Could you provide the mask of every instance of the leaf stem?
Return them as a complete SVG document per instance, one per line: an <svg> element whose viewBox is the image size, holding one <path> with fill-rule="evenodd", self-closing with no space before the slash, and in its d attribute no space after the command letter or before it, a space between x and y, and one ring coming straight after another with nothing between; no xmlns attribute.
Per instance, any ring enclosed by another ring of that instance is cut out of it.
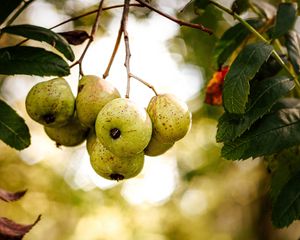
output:
<svg viewBox="0 0 300 240"><path fill-rule="evenodd" d="M235 18L242 24L251 32L258 38L262 41L268 44L271 42L266 39L254 28L236 13L235 12L212 0L209 1L209 2L218 8L229 14ZM300 84L298 79L295 75L284 62L277 52L273 49L272 52L273 57L275 58L277 62L281 65L294 81L297 87L300 89Z"/></svg>
<svg viewBox="0 0 300 240"><path fill-rule="evenodd" d="M156 97L158 94L153 85L150 84L137 76L133 75L135 74L130 73L130 77L131 77L137 80L145 85L151 89L153 89L151 90L155 93Z"/></svg>
<svg viewBox="0 0 300 240"><path fill-rule="evenodd" d="M165 13L154 7L148 3L142 0L136 0L137 2L151 10L168 19L176 23L181 26L185 26L193 28L198 29L211 35L213 32L209 29L205 27L201 24L196 24L183 21L172 16L166 13Z"/></svg>

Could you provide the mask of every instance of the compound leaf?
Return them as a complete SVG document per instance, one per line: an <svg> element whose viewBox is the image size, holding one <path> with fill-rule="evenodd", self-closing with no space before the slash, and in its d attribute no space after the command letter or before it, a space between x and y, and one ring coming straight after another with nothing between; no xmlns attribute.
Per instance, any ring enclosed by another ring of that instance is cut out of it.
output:
<svg viewBox="0 0 300 240"><path fill-rule="evenodd" d="M18 150L24 149L30 145L30 137L29 130L23 119L7 104L4 101L0 100L0 139L7 144L12 147Z"/></svg>
<svg viewBox="0 0 300 240"><path fill-rule="evenodd" d="M255 75L261 66L269 57L273 49L271 45L262 42L258 42L247 46L243 49L235 60L232 64L229 71L225 77L223 93L223 101L225 109L230 113L241 114L245 113L246 104L248 100L248 96L250 91L250 86L249 82Z"/></svg>
<svg viewBox="0 0 300 240"><path fill-rule="evenodd" d="M268 112L278 99L282 97L292 90L295 86L293 81L287 77L283 76L279 76L266 79L253 86L249 98L249 105L247 106L246 113L242 115L231 114L226 112L223 115L219 120L218 129L217 133L216 138L218 142L225 141L231 141L238 137L251 127L252 124Z"/></svg>
<svg viewBox="0 0 300 240"><path fill-rule="evenodd" d="M22 24L24 25L14 25L3 28L2 31L3 33L7 33L21 36L27 38L39 41L43 41L49 44L55 48L59 51L64 54L64 55L68 60L73 61L75 57L71 47L70 46L66 40L58 34L49 29L38 26L26 24Z"/></svg>
<svg viewBox="0 0 300 240"><path fill-rule="evenodd" d="M25 46L16 46L12 47L0 48L0 74L8 75L21 74L31 75L46 76L64 76L69 74L70 70L68 64L59 56L53 53L40 48Z"/></svg>
<svg viewBox="0 0 300 240"><path fill-rule="evenodd" d="M276 111L264 116L261 120L257 121L251 128L242 135L233 141L225 142L221 155L227 159L237 160L242 159L246 159L250 157L255 157L272 154L289 147L300 144L300 109L296 107L293 108L283 109Z"/></svg>
<svg viewBox="0 0 300 240"><path fill-rule="evenodd" d="M278 38L282 36L287 33L287 32L293 28L297 18L297 3L281 3L278 8L277 13L275 25L272 32L272 38Z"/></svg>
<svg viewBox="0 0 300 240"><path fill-rule="evenodd" d="M294 69L298 76L300 73L300 35L295 31L289 31L285 36L286 41L285 42L286 47L288 52L289 57Z"/></svg>
<svg viewBox="0 0 300 240"><path fill-rule="evenodd" d="M252 33L246 28L240 23L239 23L225 31L225 32L217 43L214 53L214 57L216 60L219 67L221 67L231 55L241 44L246 38L248 36ZM248 19L247 22L249 24L256 29L262 27L264 22L260 19Z"/></svg>

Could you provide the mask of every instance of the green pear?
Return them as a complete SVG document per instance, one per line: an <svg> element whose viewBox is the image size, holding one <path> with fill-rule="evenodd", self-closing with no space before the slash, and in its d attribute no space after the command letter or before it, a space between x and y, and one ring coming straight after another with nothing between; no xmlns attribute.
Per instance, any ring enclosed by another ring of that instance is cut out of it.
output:
<svg viewBox="0 0 300 240"><path fill-rule="evenodd" d="M160 141L153 135L149 143L145 149L144 151L145 155L150 156L156 156L160 155L164 153L171 148L174 144L174 142L170 143L164 143Z"/></svg>
<svg viewBox="0 0 300 240"><path fill-rule="evenodd" d="M63 78L57 78L39 83L32 87L27 96L25 104L27 112L32 119L46 126L51 127L60 127L67 124L73 116L75 107L75 99L70 87L66 80Z"/></svg>
<svg viewBox="0 0 300 240"><path fill-rule="evenodd" d="M106 104L98 114L95 125L96 135L104 146L115 155L121 157L126 157L136 155L144 150L150 141L152 133L152 123L145 109L137 105L128 99L124 98L119 98L113 100Z"/></svg>
<svg viewBox="0 0 300 240"><path fill-rule="evenodd" d="M162 94L153 97L150 101L148 106L147 111L152 121L153 125L153 134L160 142L167 143L172 143L182 138L186 135L190 128L191 124L191 114L186 104L178 99L172 94Z"/></svg>
<svg viewBox="0 0 300 240"><path fill-rule="evenodd" d="M90 155L91 155L93 148L96 142L97 137L94 129L91 128L88 135L86 143L86 147L89 154Z"/></svg>
<svg viewBox="0 0 300 240"><path fill-rule="evenodd" d="M74 117L65 125L61 127L55 128L44 126L44 129L49 138L56 142L57 146L63 145L64 146L75 146L81 144L86 138L88 134L89 129L86 127L82 126L77 117Z"/></svg>
<svg viewBox="0 0 300 240"><path fill-rule="evenodd" d="M120 95L117 89L111 84L107 81L100 78L96 76L90 75L86 75L81 78L79 82L78 89L78 93L76 99L76 109L80 122L84 125L90 127L94 127L95 121L97 116L99 112L103 107L107 103L112 100L116 98L120 98Z"/></svg>
<svg viewBox="0 0 300 240"><path fill-rule="evenodd" d="M144 153L142 152L134 156L128 157L118 157L105 148L99 140L100 139L96 139L91 150L90 159L91 165L97 174L107 179L112 180L117 180L117 181L134 177L140 173L143 167L144 163Z"/></svg>

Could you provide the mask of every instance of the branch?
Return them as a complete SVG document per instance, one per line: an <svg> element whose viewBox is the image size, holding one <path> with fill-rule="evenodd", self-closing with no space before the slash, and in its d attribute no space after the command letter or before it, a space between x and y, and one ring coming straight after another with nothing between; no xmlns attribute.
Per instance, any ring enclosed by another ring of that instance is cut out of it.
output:
<svg viewBox="0 0 300 240"><path fill-rule="evenodd" d="M69 22L71 22L87 16L94 14L98 12L98 9L96 9L80 15L70 18L50 28L51 29L53 29L65 24ZM102 11L104 11L112 9L124 7L124 4L117 4L119 5L114 5L102 8ZM130 6L137 7L144 7L143 5L139 4L130 4Z"/></svg>
<svg viewBox="0 0 300 240"><path fill-rule="evenodd" d="M82 62L87 51L94 39L94 37L98 28L99 24L99 21L102 10L102 8L104 0L100 0L99 6L97 10L97 13L95 21L92 27L89 40L80 58L74 63L70 66L70 68L75 66L75 65L79 64L79 72L82 77L84 74L82 68Z"/></svg>
<svg viewBox="0 0 300 240"><path fill-rule="evenodd" d="M127 85L125 98L129 98L130 90L130 77L131 79L130 72L130 58L131 56L129 44L129 38L127 30L128 16L129 10L129 6L130 0L125 0L124 2L124 6L122 18L122 27L124 35L125 48L126 52L125 62L124 64L126 68L127 72Z"/></svg>
<svg viewBox="0 0 300 240"><path fill-rule="evenodd" d="M199 24L189 23L176 18L157 9L146 2L145 2L142 0L135 0L138 2L142 5L157 13L166 18L176 23L181 26L185 26L193 28L198 29L211 35L213 32L209 29L205 27L201 24Z"/></svg>

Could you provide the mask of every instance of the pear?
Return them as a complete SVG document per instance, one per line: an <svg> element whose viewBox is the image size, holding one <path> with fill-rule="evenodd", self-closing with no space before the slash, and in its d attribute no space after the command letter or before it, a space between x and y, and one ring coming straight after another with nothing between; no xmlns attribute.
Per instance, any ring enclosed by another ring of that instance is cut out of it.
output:
<svg viewBox="0 0 300 240"><path fill-rule="evenodd" d="M111 84L107 81L100 78L96 76L90 75L86 75L81 78L79 82L78 89L78 93L76 99L76 109L80 122L84 125L90 127L94 127L95 121L97 116L99 112L103 107L107 103L112 100L116 98L120 98L120 95L117 89Z"/></svg>
<svg viewBox="0 0 300 240"><path fill-rule="evenodd" d="M144 151L145 155L150 156L156 156L160 155L164 153L171 148L174 144L174 142L170 143L164 143L160 141L153 135L148 145L145 149Z"/></svg>
<svg viewBox="0 0 300 240"><path fill-rule="evenodd" d="M89 154L90 156L92 152L92 151L97 139L97 137L94 129L90 129L88 136L87 135L86 147Z"/></svg>
<svg viewBox="0 0 300 240"><path fill-rule="evenodd" d="M162 94L153 97L150 101L148 106L147 111L152 121L153 125L153 134L160 142L165 143L172 143L182 138L186 135L190 128L191 124L191 114L186 104L171 94Z"/></svg>
<svg viewBox="0 0 300 240"><path fill-rule="evenodd" d="M66 80L63 78L56 78L54 79L38 83L32 87L27 96L25 103L27 112L32 119L46 126L51 127L60 127L67 124L73 116L75 107L75 99L70 87Z"/></svg>
<svg viewBox="0 0 300 240"><path fill-rule="evenodd" d="M57 146L63 145L64 146L75 146L81 144L86 138L88 134L89 129L86 127L82 126L77 117L75 117L69 121L69 123L61 127L55 128L44 126L44 129L49 138L56 142Z"/></svg>
<svg viewBox="0 0 300 240"><path fill-rule="evenodd" d="M112 180L117 180L117 181L134 177L140 173L143 167L144 163L144 153L142 152L138 154L131 157L118 157L105 148L99 140L100 139L96 139L91 150L90 157L90 161L91 165L97 174L107 179Z"/></svg>
<svg viewBox="0 0 300 240"><path fill-rule="evenodd" d="M115 155L121 157L126 157L136 155L144 150L150 141L152 133L152 123L145 109L137 105L128 99L124 98L119 98L113 100L106 104L98 114L95 125L96 135L104 146Z"/></svg>

